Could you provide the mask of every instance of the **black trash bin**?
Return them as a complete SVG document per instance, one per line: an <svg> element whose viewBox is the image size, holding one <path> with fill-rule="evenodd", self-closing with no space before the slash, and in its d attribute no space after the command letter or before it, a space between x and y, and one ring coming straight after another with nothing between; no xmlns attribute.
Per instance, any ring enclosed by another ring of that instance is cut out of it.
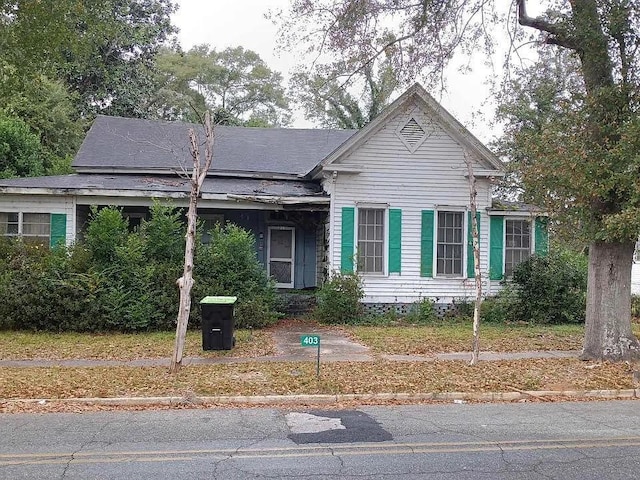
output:
<svg viewBox="0 0 640 480"><path fill-rule="evenodd" d="M233 313L234 307L237 297L233 296L207 296L200 301L202 322L202 340L203 350L230 350L235 346L234 327L234 317Z"/></svg>

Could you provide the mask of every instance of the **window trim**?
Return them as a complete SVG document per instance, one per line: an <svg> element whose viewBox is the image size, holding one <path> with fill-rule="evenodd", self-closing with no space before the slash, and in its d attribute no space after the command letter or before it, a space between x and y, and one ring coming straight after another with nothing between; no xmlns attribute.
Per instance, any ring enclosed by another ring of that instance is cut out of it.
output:
<svg viewBox="0 0 640 480"><path fill-rule="evenodd" d="M355 253L354 270L362 275L377 277L385 277L389 275L388 266L389 256L388 252L389 244L389 204L361 203L357 203L355 208L354 231L354 247ZM360 214L361 210L382 210L383 214L382 251L382 272L367 272L358 268L359 242L359 228Z"/></svg>
<svg viewBox="0 0 640 480"><path fill-rule="evenodd" d="M468 215L466 214L469 210L464 207L446 206L442 206L439 208L434 209L434 228L433 251L433 278L450 279L462 279L466 278L467 264L467 235L468 227L467 222ZM458 213L462 215L462 229L461 274L446 274L438 272L438 238L439 216L440 213Z"/></svg>

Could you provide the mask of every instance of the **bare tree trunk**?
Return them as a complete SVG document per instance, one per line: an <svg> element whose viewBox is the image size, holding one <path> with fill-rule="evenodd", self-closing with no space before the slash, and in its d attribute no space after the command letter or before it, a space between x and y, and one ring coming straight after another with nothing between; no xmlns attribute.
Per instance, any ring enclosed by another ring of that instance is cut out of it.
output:
<svg viewBox="0 0 640 480"><path fill-rule="evenodd" d="M200 147L197 134L193 129L189 130L190 149L193 160L193 169L191 177L191 186L190 199L187 217L187 229L185 251L185 257L183 275L177 282L180 292L180 300L177 321L176 336L172 360L169 369L170 373L176 373L181 369L187 329L191 306L191 291L193 284L193 274L195 239L197 216L197 204L201 188L212 161L214 133L209 112L207 112L204 119L205 139L205 163L201 166L200 153Z"/></svg>
<svg viewBox="0 0 640 480"><path fill-rule="evenodd" d="M585 336L581 358L585 360L608 360L613 361L632 360L640 358L640 342L632 333L630 321L631 316L630 295L632 257L634 249L634 242L615 243L595 242L589 246L588 279Z"/></svg>
<svg viewBox="0 0 640 480"><path fill-rule="evenodd" d="M474 266L474 272L476 296L474 306L473 329L473 343L471 365L477 364L479 355L480 317L480 311L482 299L482 278L480 264L479 232L477 220L477 206L476 202L477 196L477 190L475 177L473 169L472 160L465 151L465 162L467 165L470 193L470 204Z"/></svg>

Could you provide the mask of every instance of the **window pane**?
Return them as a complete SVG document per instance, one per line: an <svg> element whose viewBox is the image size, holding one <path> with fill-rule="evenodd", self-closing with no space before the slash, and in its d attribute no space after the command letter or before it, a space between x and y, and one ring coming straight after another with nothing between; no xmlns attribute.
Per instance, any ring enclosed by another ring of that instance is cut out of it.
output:
<svg viewBox="0 0 640 480"><path fill-rule="evenodd" d="M288 262L270 261L270 273L277 283L287 284L291 283L291 277L292 263Z"/></svg>
<svg viewBox="0 0 640 480"><path fill-rule="evenodd" d="M505 275L508 277L512 276L514 270L517 265L529 257L531 253L531 232L529 220L506 220L505 225Z"/></svg>
<svg viewBox="0 0 640 480"><path fill-rule="evenodd" d="M384 259L383 255L384 249L384 209L358 209L358 269L363 272L368 273L382 273L383 269Z"/></svg>
<svg viewBox="0 0 640 480"><path fill-rule="evenodd" d="M438 212L437 257L436 265L437 269L437 274L456 276L462 275L463 256L464 222L464 216L463 212Z"/></svg>
<svg viewBox="0 0 640 480"><path fill-rule="evenodd" d="M270 231L270 258L287 259L292 257L292 230L277 230L275 229Z"/></svg>
<svg viewBox="0 0 640 480"><path fill-rule="evenodd" d="M50 214L44 214L24 213L23 218L22 235L27 236L48 237L50 230Z"/></svg>
<svg viewBox="0 0 640 480"><path fill-rule="evenodd" d="M12 213L0 212L0 235L18 235L18 213Z"/></svg>

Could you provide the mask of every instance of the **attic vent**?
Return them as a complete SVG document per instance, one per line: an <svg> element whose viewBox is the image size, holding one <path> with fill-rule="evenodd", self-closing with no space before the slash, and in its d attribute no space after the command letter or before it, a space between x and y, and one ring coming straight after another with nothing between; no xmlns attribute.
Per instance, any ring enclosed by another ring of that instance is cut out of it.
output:
<svg viewBox="0 0 640 480"><path fill-rule="evenodd" d="M397 135L408 149L412 153L416 151L424 141L428 138L431 133L431 129L427 129L412 116L405 124L396 130Z"/></svg>
<svg viewBox="0 0 640 480"><path fill-rule="evenodd" d="M405 126L401 128L400 133L401 136L410 146L415 147L420 141L425 134L425 132L415 119L411 118Z"/></svg>

